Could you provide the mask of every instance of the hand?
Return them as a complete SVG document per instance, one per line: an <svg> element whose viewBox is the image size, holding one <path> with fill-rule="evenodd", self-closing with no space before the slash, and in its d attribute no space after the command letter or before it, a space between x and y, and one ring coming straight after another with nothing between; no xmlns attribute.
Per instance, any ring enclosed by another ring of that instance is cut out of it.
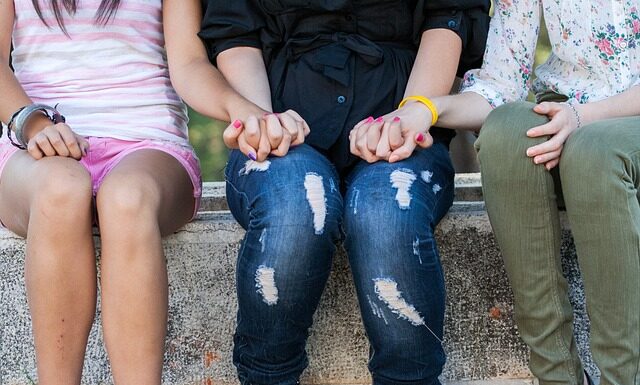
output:
<svg viewBox="0 0 640 385"><path fill-rule="evenodd" d="M380 160L386 160L392 163L408 158L418 145L423 148L429 148L433 143L433 139L429 133L431 118L431 111L421 103L409 102L402 108L374 120L370 117L358 123L350 133L350 145L351 153L362 158L370 163Z"/></svg>
<svg viewBox="0 0 640 385"><path fill-rule="evenodd" d="M224 131L223 138L227 147L240 149L250 159L258 161L264 161L268 155L283 156L287 154L290 147L304 143L305 138L310 132L309 126L299 114L292 110L276 114L260 110L249 113L245 119L235 119Z"/></svg>
<svg viewBox="0 0 640 385"><path fill-rule="evenodd" d="M533 158L534 164L543 164L547 170L550 170L558 165L563 147L567 139L578 127L578 123L577 118L572 108L565 103L548 102L544 102L535 106L533 111L541 115L545 115L551 120L543 125L531 128L527 132L528 137L534 137L549 136L550 139L538 145L528 148L526 152L527 156Z"/></svg>
<svg viewBox="0 0 640 385"><path fill-rule="evenodd" d="M57 123L59 124L48 125L33 135L28 141L27 150L31 156L37 160L47 157L57 156L68 157L79 160L84 156L86 156L86 152L89 147L89 143L85 138L74 133L68 125L64 123Z"/></svg>

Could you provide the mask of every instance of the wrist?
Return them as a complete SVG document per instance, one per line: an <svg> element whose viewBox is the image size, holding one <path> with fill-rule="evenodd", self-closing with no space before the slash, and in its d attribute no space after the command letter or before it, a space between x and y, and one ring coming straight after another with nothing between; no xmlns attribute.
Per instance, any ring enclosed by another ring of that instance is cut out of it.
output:
<svg viewBox="0 0 640 385"><path fill-rule="evenodd" d="M423 105L428 109L431 116L431 120L429 122L429 126L434 126L438 120L438 111L436 107L432 101L428 98L421 95L415 95L411 96L408 96L403 99L397 108L401 108L410 102L417 102Z"/></svg>
<svg viewBox="0 0 640 385"><path fill-rule="evenodd" d="M268 112L273 112L271 111L265 110L252 103L238 94L236 94L228 98L226 98L227 102L225 109L230 121L237 119L245 120L249 116L254 115L259 117Z"/></svg>
<svg viewBox="0 0 640 385"><path fill-rule="evenodd" d="M410 100L403 105L402 110L404 110L410 114L417 116L419 120L425 122L430 128L433 118L432 111L428 107L422 103L418 101Z"/></svg>
<svg viewBox="0 0 640 385"><path fill-rule="evenodd" d="M23 129L23 137L27 143L39 132L48 126L53 124L49 117L42 112L36 112L28 119Z"/></svg>

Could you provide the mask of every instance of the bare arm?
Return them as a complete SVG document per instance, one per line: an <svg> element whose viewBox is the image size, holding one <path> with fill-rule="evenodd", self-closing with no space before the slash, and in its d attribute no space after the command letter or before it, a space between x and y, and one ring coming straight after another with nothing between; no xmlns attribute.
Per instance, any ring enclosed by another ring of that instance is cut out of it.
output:
<svg viewBox="0 0 640 385"><path fill-rule="evenodd" d="M437 97L432 99L438 111L439 115L438 124L444 127L455 129L470 130L478 131L488 115L492 110L491 106L484 97L474 92L466 92L460 94Z"/></svg>
<svg viewBox="0 0 640 385"><path fill-rule="evenodd" d="M262 109L245 99L230 85L222 74L210 63L204 46L198 35L202 13L200 1L196 0L165 0L163 6L165 39L170 73L172 83L178 93L193 109L206 116L225 121L230 121L235 118L252 114L262 114ZM268 112L271 108L262 108Z"/></svg>
<svg viewBox="0 0 640 385"><path fill-rule="evenodd" d="M428 133L431 120L431 112L420 102L410 101L403 107L373 121L363 121L355 127L351 134L351 152L370 162L374 162L381 159L386 159L393 162L406 158L412 154L416 146L416 141L424 147L432 145L432 139ZM432 98L449 94L455 79L462 48L461 38L454 32L446 29L433 29L423 32L419 49L405 92L405 96L420 95Z"/></svg>
<svg viewBox="0 0 640 385"><path fill-rule="evenodd" d="M220 53L217 59L218 68L227 79L234 89L238 91L244 97L268 111L272 111L272 107L270 89L269 83L262 53L259 49L251 47L236 47L224 51Z"/></svg>
<svg viewBox="0 0 640 385"><path fill-rule="evenodd" d="M223 137L226 145L231 148L238 148L251 159L262 161L269 155L284 156L288 151L290 145L301 144L309 132L309 128L301 117L294 112L288 112L277 115L271 114L272 110L268 79L261 53L257 49L245 47L236 47L224 51L217 57L218 69L211 64L203 43L198 36L202 14L200 0L165 0L163 6L165 35L170 73L173 85L182 98L195 110L210 117L232 122L224 132Z"/></svg>
<svg viewBox="0 0 640 385"><path fill-rule="evenodd" d="M62 123L54 124L43 114L35 113L28 121L23 130L24 138L27 142L27 149L30 155L37 159L49 156L60 156L78 159L85 155L88 144L85 139L75 134L67 124ZM19 108L33 103L19 83L9 65L10 59L11 39L15 16L15 12L12 0L0 0L0 91L0 119L7 124L13 115Z"/></svg>
<svg viewBox="0 0 640 385"><path fill-rule="evenodd" d="M10 67L10 58L11 40L15 16L13 2L12 0L0 0L0 91L0 118L4 123L8 123L13 113L23 106L31 104L32 102L19 83ZM30 121L30 125L25 132L27 138L31 137L33 133L39 131L51 123L45 116L35 116Z"/></svg>
<svg viewBox="0 0 640 385"><path fill-rule="evenodd" d="M579 112L582 126L597 121L607 119L631 116L640 116L640 85L636 85L624 92L597 102L584 104L577 106Z"/></svg>

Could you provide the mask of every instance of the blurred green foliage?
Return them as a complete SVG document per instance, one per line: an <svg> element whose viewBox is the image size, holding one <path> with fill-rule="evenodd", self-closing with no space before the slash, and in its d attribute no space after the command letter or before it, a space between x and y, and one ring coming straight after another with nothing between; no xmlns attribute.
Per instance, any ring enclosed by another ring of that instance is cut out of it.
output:
<svg viewBox="0 0 640 385"><path fill-rule="evenodd" d="M189 126L189 134L190 140L201 162L202 174L203 181L219 181L224 180L224 169L228 156L228 150L224 144L222 138L222 133L228 123L213 120L203 116L190 109L189 114L190 121Z"/></svg>
<svg viewBox="0 0 640 385"><path fill-rule="evenodd" d="M219 181L224 180L224 169L228 156L228 151L222 140L222 133L228 124L224 122L214 121L191 110L189 112L190 118L189 131L190 139L201 161L203 181ZM542 27L536 54L536 65L545 61L550 52L550 48L546 29Z"/></svg>

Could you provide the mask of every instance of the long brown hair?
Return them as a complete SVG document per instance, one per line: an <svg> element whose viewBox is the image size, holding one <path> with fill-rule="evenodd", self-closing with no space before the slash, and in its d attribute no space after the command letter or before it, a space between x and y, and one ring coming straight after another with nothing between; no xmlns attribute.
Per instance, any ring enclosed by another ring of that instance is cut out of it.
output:
<svg viewBox="0 0 640 385"><path fill-rule="evenodd" d="M62 13L63 9L70 14L74 14L77 10L77 4L78 0L48 0L49 4L54 13L58 25L66 34L66 30ZM121 0L102 0L95 17L97 23L106 25L115 14L119 6ZM40 5L40 0L32 0L32 3L38 15L45 25L49 26L44 19Z"/></svg>

